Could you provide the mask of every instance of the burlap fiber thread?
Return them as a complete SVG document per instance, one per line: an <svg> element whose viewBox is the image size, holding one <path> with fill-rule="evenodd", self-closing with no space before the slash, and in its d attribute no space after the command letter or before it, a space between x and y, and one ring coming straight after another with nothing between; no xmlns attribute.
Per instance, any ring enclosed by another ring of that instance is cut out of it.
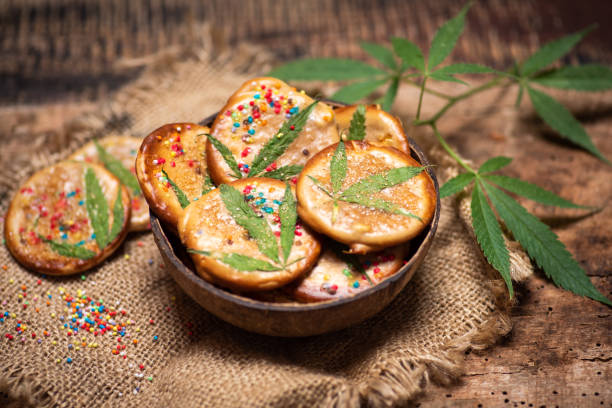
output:
<svg viewBox="0 0 612 408"><path fill-rule="evenodd" d="M366 404L377 407L402 404L420 394L430 381L446 384L460 377L464 351L487 347L511 329L506 309L510 306L506 290L496 274L485 263L470 230L465 198L443 199L440 223L433 247L408 286L388 308L370 320L340 332L304 339L279 339L252 334L233 327L213 317L183 293L166 272L151 233L131 234L117 253L100 266L81 277L49 278L27 271L15 262L4 245L0 249L0 264L8 267L0 273L0 312L16 313L0 324L1 333L12 332L18 318L29 329L11 341L4 338L0 341L0 391L9 397L4 399L12 406L75 407L79 406L224 407L249 406L259 407L312 406L353 407ZM269 67L270 58L263 52L247 51L218 56L212 63L210 55L200 49L157 55L141 78L123 88L97 111L69 125L70 142L60 153L36 155L30 167L2 174L2 190L10 190L9 199L19 184L36 169L59 160L84 141L113 133L126 133L141 137L166 122L198 121L221 108L228 97L243 81ZM77 340L99 343L97 348L67 349L76 339L66 335L57 316L64 313L65 302L61 300L60 287L74 296L80 290L95 299L103 299L106 305L123 309L134 323L128 327L127 358L111 354L117 337L78 333ZM457 171L441 152L423 142L442 183ZM520 252L513 253L513 268L517 276L527 276L532 269ZM410 112L414 101L402 102L399 112ZM27 298L18 299L24 284L27 288ZM424 141L423 135L411 130L413 138ZM0 205L3 214L9 202L6 197Z"/></svg>

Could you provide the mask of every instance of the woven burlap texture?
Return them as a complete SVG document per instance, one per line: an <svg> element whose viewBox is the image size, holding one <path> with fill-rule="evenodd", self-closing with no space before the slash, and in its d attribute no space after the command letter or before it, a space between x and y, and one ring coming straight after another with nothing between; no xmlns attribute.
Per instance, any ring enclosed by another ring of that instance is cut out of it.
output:
<svg viewBox="0 0 612 408"><path fill-rule="evenodd" d="M400 405L415 398L432 381L446 385L460 376L465 350L486 348L510 331L508 294L497 275L485 263L472 235L465 197L444 199L437 235L428 256L406 288L387 309L362 324L336 333L301 339L272 338L244 332L210 315L182 292L167 273L150 233L130 235L118 252L100 266L81 277L49 278L27 271L15 262L4 245L0 250L0 291L1 311L10 314L0 326L2 333L13 333L18 320L29 328L21 335L0 341L0 391L8 395L7 402L16 406L125 406L236 407L335 406L339 407ZM256 72L265 72L271 59L264 53L251 50L216 57L213 63L206 51L175 51L153 58L141 78L125 87L97 111L69 125L70 142L61 152L35 155L31 167L1 177L12 192L33 170L58 160L89 138L122 132L142 137L165 122L198 121L220 109L233 90ZM98 348L68 346L75 338L67 336L58 317L65 312L59 288L74 296L78 291L127 312L126 318L132 320L122 344L127 344L125 358L110 352L118 344L117 337L78 333L77 339L86 343L97 342ZM427 133L411 130L413 137L422 140L442 182L457 172L440 151L427 145ZM513 269L528 276L531 266L518 251L513 256ZM397 111L408 113L414 106L412 99L403 102L400 94ZM19 298L24 284L27 288L27 298ZM1 204L3 214L8 204L6 197Z"/></svg>

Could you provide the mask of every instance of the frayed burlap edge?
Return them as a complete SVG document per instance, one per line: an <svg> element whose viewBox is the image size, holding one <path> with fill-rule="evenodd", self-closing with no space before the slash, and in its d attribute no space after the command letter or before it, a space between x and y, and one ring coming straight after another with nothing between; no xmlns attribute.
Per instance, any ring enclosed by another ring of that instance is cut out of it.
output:
<svg viewBox="0 0 612 408"><path fill-rule="evenodd" d="M469 350L482 350L493 345L512 330L509 312L515 300L509 298L507 289L497 273L487 265L490 287L495 299L496 310L481 324L459 338L454 339L438 349L435 354L429 354L418 358L400 356L382 366L372 368L371 373L375 379L359 387L344 387L337 392L328 396L326 405L334 407L355 407L365 403L374 407L385 407L408 402L422 394L430 383L448 385L457 381L464 372L465 353ZM143 75L132 83L124 86L110 102L102 104L100 109L66 124L68 145L60 146L47 145L51 154L42 152L33 156L30 169L6 169L0 177L0 186L12 192L35 171L65 158L78 147L92 139L127 130L129 124L123 123L121 101L138 97L152 91L162 77L172 76L175 64L179 57L184 61L186 56L245 73L257 74L261 72L250 72L252 66L261 67L262 55L265 62L271 62L270 55L254 47L246 46L239 51L222 52L211 61L212 51L172 49L141 60L123 62L128 65L146 65ZM53 406L53 398L32 378L11 372L8 377L0 378L0 392L6 393L17 406ZM510 253L513 280L522 281L533 273L532 265L519 244L505 236ZM444 182L458 173L456 165L437 146L426 149L432 162L440 164L437 170L440 181ZM470 195L463 191L454 200L453 207L459 214L467 231L475 238L471 223L470 206ZM216 45L212 41L208 43L213 50L223 48ZM1 207L5 210L9 200L3 200Z"/></svg>

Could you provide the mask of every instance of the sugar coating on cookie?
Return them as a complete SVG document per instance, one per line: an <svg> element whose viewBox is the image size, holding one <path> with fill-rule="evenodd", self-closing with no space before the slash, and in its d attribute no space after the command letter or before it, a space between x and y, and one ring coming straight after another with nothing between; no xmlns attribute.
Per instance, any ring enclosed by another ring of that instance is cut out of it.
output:
<svg viewBox="0 0 612 408"><path fill-rule="evenodd" d="M410 154L410 147L403 127L400 121L395 117L381 109L375 105L367 105L365 108L365 121L366 135L363 141L376 145L389 147L393 147L406 153ZM334 109L337 127L341 136L348 134L348 130L354 113L358 105L351 105Z"/></svg>
<svg viewBox="0 0 612 408"><path fill-rule="evenodd" d="M86 270L100 263L118 247L127 234L131 211L129 193L111 173L101 166L79 162L64 161L36 173L22 185L12 200L6 216L4 232L7 246L16 259L27 268L46 274L57 275L66 275Z"/></svg>
<svg viewBox="0 0 612 408"><path fill-rule="evenodd" d="M286 292L296 299L303 302L314 302L332 300L352 296L379 283L399 270L402 266L404 257L408 250L410 244L405 244L385 249L379 252L361 256L342 254L341 249L335 250L326 246L315 266L297 284L287 287ZM347 261L346 257L351 257L352 261Z"/></svg>
<svg viewBox="0 0 612 408"><path fill-rule="evenodd" d="M265 178L249 178L222 185L188 207L179 222L178 230L182 243L191 251L199 251L199 253L191 253L197 271L203 278L213 283L239 291L252 291L271 290L284 285L300 277L313 266L320 253L320 244L314 235L298 220L293 231L289 231L294 237L289 255L285 260L281 243L281 208L286 192L286 184L278 180ZM278 253L264 255L260 241L239 223L227 206L227 198L230 192L235 199L240 199L253 210L259 220L263 220L267 224L273 247L278 248ZM268 271L255 268L250 270L232 265L230 257L235 258L245 256L273 265Z"/></svg>
<svg viewBox="0 0 612 408"><path fill-rule="evenodd" d="M336 151L338 144L330 146L317 154L306 165L298 180L296 190L298 201L298 213L303 220L315 230L348 245L353 253L363 254L405 242L413 238L428 225L434 214L436 198L434 185L426 170L403 182L381 189L366 189L358 194L353 194L352 198L358 201L383 202L392 210L385 210L371 206L357 203L350 199L343 200L344 192L357 183L377 175L382 175L394 169L413 167L420 167L419 163L406 154L394 148L376 146L360 141L347 141L345 147L347 164L345 176L339 191L335 192L331 184L330 162Z"/></svg>
<svg viewBox="0 0 612 408"><path fill-rule="evenodd" d="M126 136L110 136L95 141L91 141L73 153L68 159L103 165L123 182L131 196L131 206L130 231L142 231L150 228L149 213L149 208L143 196L137 181L135 167L135 162L138 150L141 144L142 139ZM117 163L120 163L123 169L116 169Z"/></svg>
<svg viewBox="0 0 612 408"><path fill-rule="evenodd" d="M288 165L302 165L317 152L340 139L335 125L333 109L320 101L310 113L307 121L298 136L276 160L263 168L260 174L252 174L252 163L264 145L274 137L278 137L277 133L282 125L315 101L304 93L277 79L263 77L247 81L232 95L215 120L211 128L211 135L228 148L237 163L241 178L253 176L266 177L266 173ZM223 158L221 153L208 140L207 145L207 160L211 176L216 183L228 183L239 178Z"/></svg>
<svg viewBox="0 0 612 408"><path fill-rule="evenodd" d="M208 176L205 157L205 150L206 136L210 128L191 123L175 123L165 125L159 128L146 137L143 141L136 158L136 174L145 198L153 212L170 226L175 229L184 208L190 203L198 200L202 195L215 188Z"/></svg>

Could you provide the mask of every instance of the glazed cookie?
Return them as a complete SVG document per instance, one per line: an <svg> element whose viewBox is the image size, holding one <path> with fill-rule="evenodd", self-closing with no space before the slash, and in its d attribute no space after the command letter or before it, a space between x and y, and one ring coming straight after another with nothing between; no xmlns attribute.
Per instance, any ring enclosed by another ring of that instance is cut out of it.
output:
<svg viewBox="0 0 612 408"><path fill-rule="evenodd" d="M315 153L329 145L338 142L339 138L334 121L334 112L329 106L321 102L312 105L314 101L310 97L281 81L273 78L255 78L242 85L230 98L213 123L211 133L213 137L208 139L206 148L208 166L212 179L217 183L227 183L240 178L258 176L280 178L287 180L297 175L306 161Z"/></svg>
<svg viewBox="0 0 612 408"><path fill-rule="evenodd" d="M183 210L190 202L197 201L202 195L215 188L207 174L206 163L204 156L206 134L209 132L209 128L191 123L176 123L162 126L146 137L143 141L136 158L136 174L145 198L151 208L158 217L175 229Z"/></svg>
<svg viewBox="0 0 612 408"><path fill-rule="evenodd" d="M296 205L292 189L282 181L266 178L249 178L222 185L188 207L179 222L178 230L181 240L191 254L198 273L205 279L213 283L239 291L249 292L275 289L300 277L314 265L320 253L320 244L313 234L297 220Z"/></svg>
<svg viewBox="0 0 612 408"><path fill-rule="evenodd" d="M380 146L393 147L406 153L410 154L410 147L401 122L395 117L374 105L365 106L365 129L366 135L363 141ZM357 105L335 108L336 122L340 135L347 135L353 115L357 109Z"/></svg>
<svg viewBox="0 0 612 408"><path fill-rule="evenodd" d="M435 209L436 197L434 185L431 179L418 163L408 155L394 148L375 146L359 141L349 141L332 145L315 155L306 165L297 182L298 214L313 229L348 245L351 252L363 254L408 241L422 231L431 220Z"/></svg>
<svg viewBox="0 0 612 408"><path fill-rule="evenodd" d="M88 143L71 155L68 159L73 160L101 164L112 173L125 185L129 192L131 197L131 206L130 231L142 231L150 228L149 215L149 208L143 196L137 179L135 173L135 159L142 140L137 138L125 136L110 136L94 141Z"/></svg>
<svg viewBox="0 0 612 408"><path fill-rule="evenodd" d="M35 173L29 180L24 183L13 199L7 212L4 231L7 246L15 258L27 268L50 275L68 275L86 270L100 263L112 253L121 243L127 234L131 211L129 193L119 180L103 167L97 165L71 161L64 161Z"/></svg>
<svg viewBox="0 0 612 408"><path fill-rule="evenodd" d="M297 285L290 284L285 291L301 302L314 302L338 299L354 295L378 283L397 272L402 266L404 257L410 245L405 244L389 248L376 253L360 256L343 253L341 248L333 248L325 243L326 248L321 255L317 263Z"/></svg>

